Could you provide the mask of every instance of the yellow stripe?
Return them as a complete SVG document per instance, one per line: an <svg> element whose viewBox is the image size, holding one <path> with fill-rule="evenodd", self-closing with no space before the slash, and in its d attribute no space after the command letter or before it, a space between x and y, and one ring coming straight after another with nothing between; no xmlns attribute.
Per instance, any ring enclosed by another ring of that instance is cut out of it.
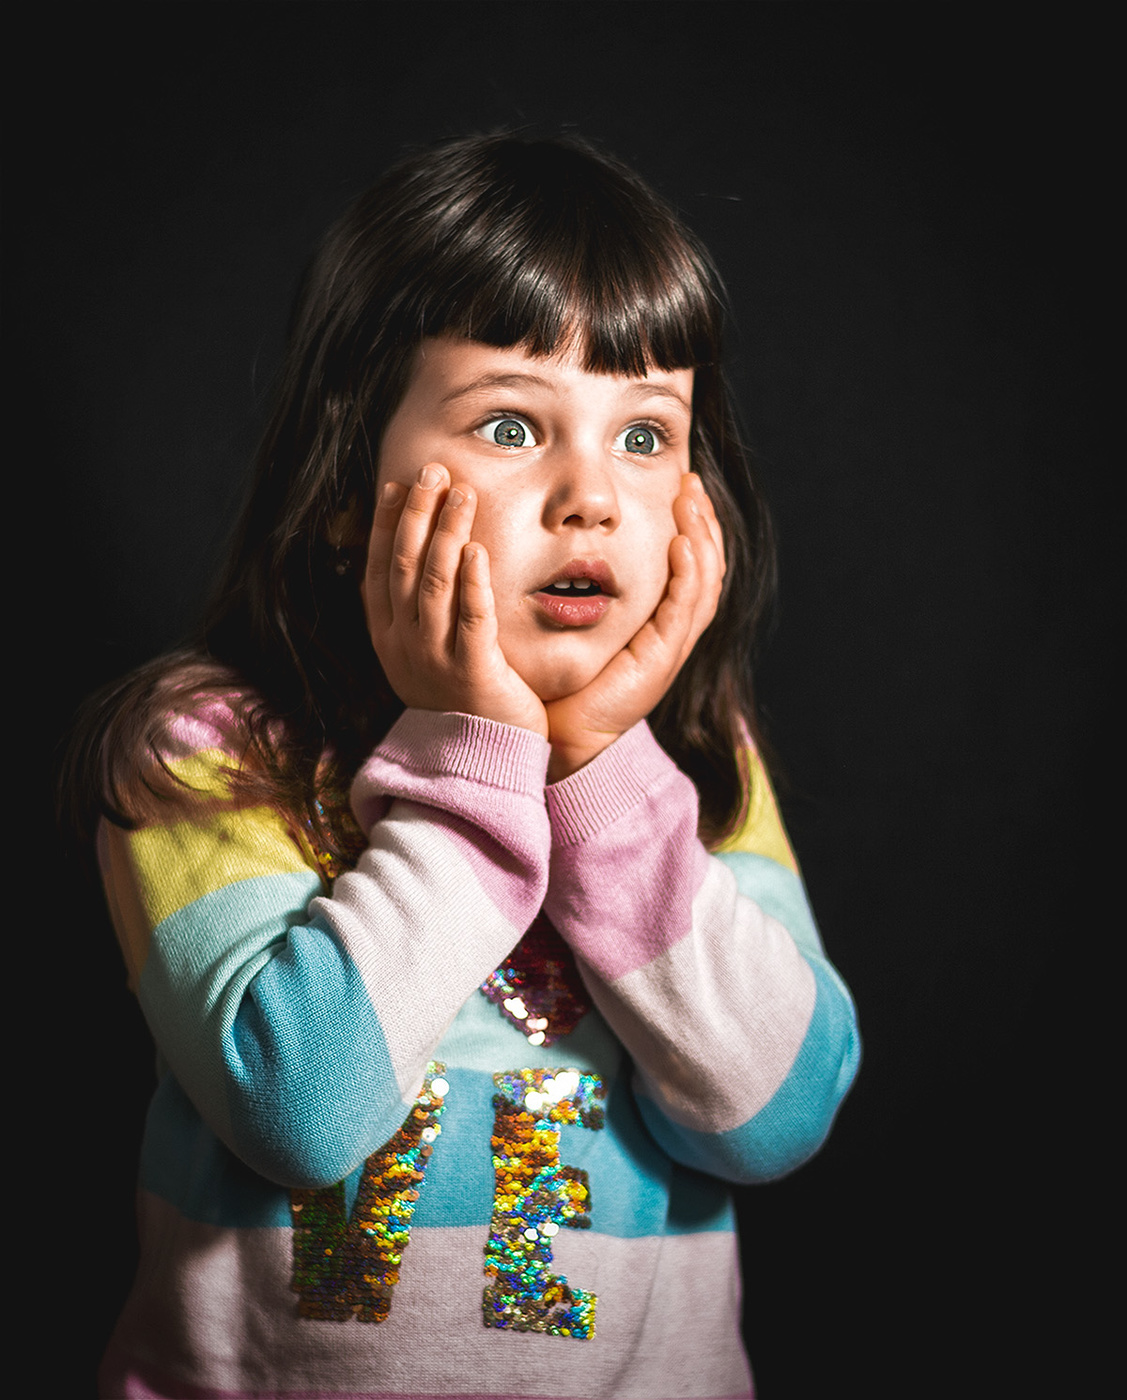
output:
<svg viewBox="0 0 1127 1400"><path fill-rule="evenodd" d="M766 771L758 755L753 751L749 751L750 797L748 812L740 829L716 848L717 852L747 852L767 856L798 874L798 865L779 815L775 795Z"/></svg>
<svg viewBox="0 0 1127 1400"><path fill-rule="evenodd" d="M310 867L282 818L271 806L238 807L230 798L221 766L231 761L219 750L209 750L169 764L170 768L193 789L176 809L181 819L120 834L126 845L136 891L151 930L166 917L203 896L235 882L264 875L307 871Z"/></svg>

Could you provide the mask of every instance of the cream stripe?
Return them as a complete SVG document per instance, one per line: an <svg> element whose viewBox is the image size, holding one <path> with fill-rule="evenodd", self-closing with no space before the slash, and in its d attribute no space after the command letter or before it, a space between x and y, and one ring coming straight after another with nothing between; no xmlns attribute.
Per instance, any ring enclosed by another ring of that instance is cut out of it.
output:
<svg viewBox="0 0 1127 1400"><path fill-rule="evenodd" d="M644 966L616 980L608 989L609 997L621 1000L622 1010L603 1010L634 1057L645 1090L675 1122L702 1132L723 1132L743 1125L770 1100L787 1075L802 1046L816 1000L816 979L783 925L736 892L734 875L718 860L710 860L706 878L693 903L693 932ZM692 1037L684 1037L684 1026L693 1026Z"/></svg>
<svg viewBox="0 0 1127 1400"><path fill-rule="evenodd" d="M751 1383L739 1336L739 1293L735 1236L715 1232L624 1241L585 1231L562 1231L553 1239L554 1269L574 1285L597 1293L596 1337L583 1341L485 1328L481 1319L483 1230L471 1227L414 1231L404 1257L389 1319L380 1325L299 1320L290 1286L291 1236L287 1229L228 1231L183 1220L164 1203L148 1196L143 1202L146 1231L167 1244L163 1257L140 1279L122 1320L119 1342L125 1349L159 1356L173 1376L200 1386L283 1395L290 1392L427 1395L617 1396L645 1400L748 1395ZM167 1301L182 1323L175 1331L163 1309Z"/></svg>
<svg viewBox="0 0 1127 1400"><path fill-rule="evenodd" d="M372 831L373 843L355 871L337 878L332 899L314 899L311 911L331 926L362 976L379 1021L405 1102L413 1099L435 1045L470 996L516 944L524 930L515 927L497 909L482 888L469 861L422 808L398 802ZM369 872L378 866L378 878Z"/></svg>

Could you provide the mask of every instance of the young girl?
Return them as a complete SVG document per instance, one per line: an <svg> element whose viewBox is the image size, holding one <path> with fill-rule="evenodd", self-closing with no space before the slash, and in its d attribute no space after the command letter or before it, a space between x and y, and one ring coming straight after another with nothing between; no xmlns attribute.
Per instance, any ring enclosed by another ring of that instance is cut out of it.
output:
<svg viewBox="0 0 1127 1400"><path fill-rule="evenodd" d="M102 1368L104 1397L739 1397L752 1388L741 1341L736 1239L726 1182L765 1181L795 1168L821 1144L858 1063L851 999L822 950L756 748L749 650L774 570L769 525L737 440L720 373L718 284L700 247L637 176L580 144L488 137L452 142L400 164L332 229L306 280L251 500L200 646L148 667L103 704L80 753L111 911L161 1062L141 1159L141 1271Z"/></svg>

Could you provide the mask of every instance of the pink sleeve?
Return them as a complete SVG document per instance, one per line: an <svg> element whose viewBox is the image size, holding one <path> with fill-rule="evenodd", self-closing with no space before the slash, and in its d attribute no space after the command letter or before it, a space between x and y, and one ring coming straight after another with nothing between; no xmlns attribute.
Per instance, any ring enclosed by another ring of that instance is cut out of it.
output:
<svg viewBox="0 0 1127 1400"><path fill-rule="evenodd" d="M403 1089L414 1093L435 1044L464 1003L519 940L541 907L547 881L550 837L543 793L548 751L546 742L532 732L467 715L407 710L358 773L351 792L353 811L371 841L354 870L336 879L331 899L314 900L311 912L329 926L361 974L385 1035Z"/></svg>
<svg viewBox="0 0 1127 1400"><path fill-rule="evenodd" d="M519 940L541 907L549 868L550 835L544 799L548 744L530 732L464 715L409 712L402 716L354 780L353 801L370 842L353 869L337 878L329 895L280 814L267 806L247 806L231 798L223 730L197 722L181 726L176 772L192 784L168 821L104 833L107 892L125 938L141 1005L166 1063L210 1129L256 1172L283 1185L314 1186L336 1183L396 1132L416 1094L436 1045L467 999Z"/></svg>
<svg viewBox="0 0 1127 1400"><path fill-rule="evenodd" d="M674 765L643 722L586 767L546 791L553 843L546 912L575 952L594 1000L634 1059L639 1092L672 1124L696 1134L723 1134L746 1125L774 1097L795 1064L807 1034L816 1001L815 976L784 924L739 892L734 874L723 861L708 854L697 837L697 798L692 783Z"/></svg>

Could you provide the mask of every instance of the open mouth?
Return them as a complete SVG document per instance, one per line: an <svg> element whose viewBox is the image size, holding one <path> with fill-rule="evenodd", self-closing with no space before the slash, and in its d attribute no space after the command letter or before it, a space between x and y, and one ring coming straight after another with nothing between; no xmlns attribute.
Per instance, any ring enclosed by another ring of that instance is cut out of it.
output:
<svg viewBox="0 0 1127 1400"><path fill-rule="evenodd" d="M618 589L611 569L604 560L590 557L580 557L555 566L554 573L537 589L538 593L549 596L572 599L587 598L603 595L616 596Z"/></svg>
<svg viewBox="0 0 1127 1400"><path fill-rule="evenodd" d="M593 579L587 578L580 578L568 579L564 578L556 581L538 590L550 596L570 598L597 596L603 592L601 585Z"/></svg>
<svg viewBox="0 0 1127 1400"><path fill-rule="evenodd" d="M590 626L601 620L617 595L617 587L609 567L603 561L576 559L560 567L557 573L536 590L535 599L543 617L551 625L565 628Z"/></svg>

